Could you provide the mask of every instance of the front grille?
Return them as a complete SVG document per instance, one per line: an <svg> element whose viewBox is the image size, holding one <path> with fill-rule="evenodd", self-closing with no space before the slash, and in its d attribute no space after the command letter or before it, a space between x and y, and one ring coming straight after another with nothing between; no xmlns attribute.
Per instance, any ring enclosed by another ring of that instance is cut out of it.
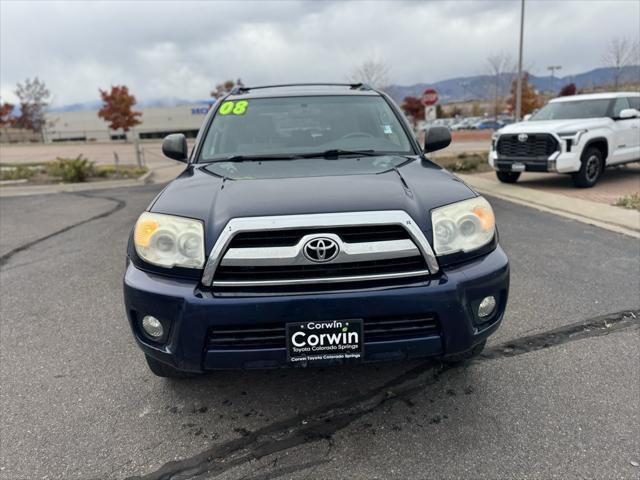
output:
<svg viewBox="0 0 640 480"><path fill-rule="evenodd" d="M286 348L285 325L284 322L253 325L243 325L212 327L208 330L207 347L213 349L257 349ZM367 343L387 341L416 339L439 335L440 329L436 316L431 314L396 317L377 317L365 318L363 322L364 342Z"/></svg>
<svg viewBox="0 0 640 480"><path fill-rule="evenodd" d="M410 238L408 232L400 225L376 225L374 226L340 227L297 229L243 232L236 235L230 243L229 248L249 248L283 246L292 246L297 244L303 236L311 234L336 234L346 243L357 243L406 239Z"/></svg>
<svg viewBox="0 0 640 480"><path fill-rule="evenodd" d="M309 264L285 266L231 266L221 265L216 272L215 282L271 281L286 280L300 280L311 277L346 277L400 273L409 271L427 269L423 256L418 256L362 262L342 263Z"/></svg>
<svg viewBox="0 0 640 480"><path fill-rule="evenodd" d="M366 290L425 284L439 269L434 252L420 227L407 212L400 210L368 211L234 218L227 223L211 251L202 276L202 286L211 287L214 295L234 296L296 294L321 292Z"/></svg>
<svg viewBox="0 0 640 480"><path fill-rule="evenodd" d="M559 145L556 139L551 134L528 134L527 140L523 142L518 139L518 134L504 134L499 137L496 150L500 157L515 158L542 158L547 159L550 155L559 150Z"/></svg>

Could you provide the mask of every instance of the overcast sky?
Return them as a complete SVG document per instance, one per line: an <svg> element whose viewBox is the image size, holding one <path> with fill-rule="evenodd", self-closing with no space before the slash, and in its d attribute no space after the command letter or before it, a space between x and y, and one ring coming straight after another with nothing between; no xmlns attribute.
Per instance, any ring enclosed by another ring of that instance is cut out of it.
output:
<svg viewBox="0 0 640 480"><path fill-rule="evenodd" d="M486 56L504 50L516 58L520 0L434 1L362 1L340 2L299 1L267 2L144 1L38 2L0 0L0 93L3 101L14 101L15 82L37 76L46 83L53 95L53 105L98 100L98 88L125 83L139 100L167 97L193 99L206 98L214 85L224 79L241 77L246 84L301 81L344 81L349 72L366 58L376 57L388 63L392 83L404 85L486 73ZM547 65L562 65L560 76L578 73L601 66L601 58L607 40L616 35L636 40L640 34L640 0L585 0L581 1L527 0L525 20L525 62L535 74L547 74Z"/></svg>

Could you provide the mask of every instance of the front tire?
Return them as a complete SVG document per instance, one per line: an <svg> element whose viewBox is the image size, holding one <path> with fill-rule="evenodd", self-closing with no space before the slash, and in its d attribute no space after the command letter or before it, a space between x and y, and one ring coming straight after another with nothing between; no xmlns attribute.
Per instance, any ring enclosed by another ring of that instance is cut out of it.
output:
<svg viewBox="0 0 640 480"><path fill-rule="evenodd" d="M505 183L516 183L519 178L521 174L520 172L511 172L497 171L496 174L500 182Z"/></svg>
<svg viewBox="0 0 640 480"><path fill-rule="evenodd" d="M603 172L604 168L604 161L603 156L600 150L596 148L588 148L583 154L581 158L581 166L579 171L572 174L572 179L575 186L579 188L588 188L592 187L596 184Z"/></svg>
<svg viewBox="0 0 640 480"><path fill-rule="evenodd" d="M175 369L175 368L167 364L160 362L154 358L149 356L145 354L145 358L148 366L152 373L159 377L168 378L180 379L191 378L195 376L195 374Z"/></svg>

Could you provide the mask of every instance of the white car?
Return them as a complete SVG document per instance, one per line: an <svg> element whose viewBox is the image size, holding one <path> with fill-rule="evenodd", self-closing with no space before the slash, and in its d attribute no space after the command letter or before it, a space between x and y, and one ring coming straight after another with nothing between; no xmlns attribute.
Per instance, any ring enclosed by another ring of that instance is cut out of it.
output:
<svg viewBox="0 0 640 480"><path fill-rule="evenodd" d="M508 125L493 134L488 163L495 169L500 182L513 183L517 181L522 171L571 173L576 187L592 187L598 180L606 167L640 161L640 92L617 92L568 96L554 99L526 121Z"/></svg>

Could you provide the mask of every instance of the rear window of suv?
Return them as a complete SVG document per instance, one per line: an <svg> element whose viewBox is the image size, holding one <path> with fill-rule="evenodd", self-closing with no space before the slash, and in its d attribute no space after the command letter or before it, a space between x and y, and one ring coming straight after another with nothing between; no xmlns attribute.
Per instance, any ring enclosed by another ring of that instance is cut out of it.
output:
<svg viewBox="0 0 640 480"><path fill-rule="evenodd" d="M404 154L413 154L411 144L398 118L384 98L377 96L342 95L338 96L312 96L238 99L225 101L220 105L205 137L199 160L205 162L225 159L234 155L253 156L259 155L298 154L336 149L353 150L372 150L376 152Z"/></svg>

